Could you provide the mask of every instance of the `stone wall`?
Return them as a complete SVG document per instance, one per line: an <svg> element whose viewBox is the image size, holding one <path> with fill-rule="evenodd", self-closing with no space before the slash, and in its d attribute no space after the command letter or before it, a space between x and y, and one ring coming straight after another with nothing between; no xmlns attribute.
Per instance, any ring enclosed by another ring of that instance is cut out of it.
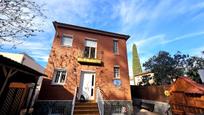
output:
<svg viewBox="0 0 204 115"><path fill-rule="evenodd" d="M170 105L169 104L165 102L155 101L149 100L139 99L135 99L133 100L134 106L134 111L135 113L140 111L140 109L145 109L141 107L143 106L142 105L146 104L147 106L147 104L152 105L154 106L152 107L154 107L152 112L159 113L161 115L167 115L168 112L168 115L171 115Z"/></svg>
<svg viewBox="0 0 204 115"><path fill-rule="evenodd" d="M45 115L57 113L65 115L71 115L72 106L72 102L71 100L69 101L50 101L46 100L48 101L38 101L35 103L33 115Z"/></svg>
<svg viewBox="0 0 204 115"><path fill-rule="evenodd" d="M125 115L131 115L133 113L132 102L133 101L108 101L106 100L104 104L104 115L115 115L113 114L118 115L120 114Z"/></svg>

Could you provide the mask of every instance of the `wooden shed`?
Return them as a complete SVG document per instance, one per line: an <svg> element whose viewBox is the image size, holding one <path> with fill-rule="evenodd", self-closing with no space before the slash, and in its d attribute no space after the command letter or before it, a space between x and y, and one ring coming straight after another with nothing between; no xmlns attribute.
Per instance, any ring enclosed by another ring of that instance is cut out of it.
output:
<svg viewBox="0 0 204 115"><path fill-rule="evenodd" d="M45 75L31 68L12 60L1 55L0 56L0 111L1 115L19 115L22 110L24 110L26 114L29 112L33 99L37 85L38 78L41 76L43 76Z"/></svg>
<svg viewBox="0 0 204 115"><path fill-rule="evenodd" d="M192 115L199 114L197 115L204 114L204 86L203 84L199 84L192 80L188 77L181 77L177 79L175 83L171 86L169 90L170 94L169 99L169 103L170 103L173 115Z"/></svg>

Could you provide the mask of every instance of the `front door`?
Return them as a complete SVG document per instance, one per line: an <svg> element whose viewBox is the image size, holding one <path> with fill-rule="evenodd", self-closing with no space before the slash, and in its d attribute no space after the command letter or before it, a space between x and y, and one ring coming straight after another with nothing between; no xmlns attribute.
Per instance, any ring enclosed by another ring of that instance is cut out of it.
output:
<svg viewBox="0 0 204 115"><path fill-rule="evenodd" d="M82 72L81 75L82 73L81 77L81 81L80 85L81 83L80 87L81 91L81 95L82 95L84 96L86 100L94 100L94 94L95 80L95 73L93 72Z"/></svg>

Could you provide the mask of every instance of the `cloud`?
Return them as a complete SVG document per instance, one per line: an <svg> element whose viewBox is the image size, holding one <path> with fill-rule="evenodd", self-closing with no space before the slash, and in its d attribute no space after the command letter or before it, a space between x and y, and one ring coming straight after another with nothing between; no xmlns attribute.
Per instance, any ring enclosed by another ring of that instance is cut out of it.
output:
<svg viewBox="0 0 204 115"><path fill-rule="evenodd" d="M204 52L204 46L200 46L202 47L191 48L193 49L184 50L184 52L192 55L193 56L204 56L202 53L203 50Z"/></svg>
<svg viewBox="0 0 204 115"><path fill-rule="evenodd" d="M31 39L24 41L22 41L20 40L16 42L22 42L21 44L17 45L17 48L15 49L2 49L0 50L5 51L9 50L9 52L18 53L25 53L29 55L35 59L36 61L44 63L48 61L48 58L51 46L51 42L49 42L49 41L42 38L40 39L41 38L37 38L35 39ZM13 44L9 42L8 42L4 44L7 48L10 48Z"/></svg>
<svg viewBox="0 0 204 115"><path fill-rule="evenodd" d="M204 2L199 2L182 0L176 1L178 0L161 0L157 1L141 0L121 0L115 5L114 10L115 8L114 16L118 17L118 21L120 21L122 26L121 25L122 32L126 32L130 33L132 30L131 34L134 33L135 29L140 28L142 27L143 31L139 31L141 32L139 34L143 33L147 36L149 36L149 33L155 29L154 27L157 26L163 22L164 24L173 20L177 20L179 17L184 16L190 16L191 19L198 16L199 15L203 14L202 10L204 7ZM184 21L190 21L185 19Z"/></svg>
<svg viewBox="0 0 204 115"><path fill-rule="evenodd" d="M138 51L140 54L144 53L148 51L148 48L152 48L154 46L162 44L164 41L165 43L165 36L166 38L165 34L161 34L157 35L149 37L144 38L137 40L133 39L128 41L127 47L128 51L128 53L131 53L132 51L132 45L135 44L137 45ZM149 45L150 44L152 45Z"/></svg>
<svg viewBox="0 0 204 115"><path fill-rule="evenodd" d="M153 45L154 44L158 44L163 43L163 42L165 39L165 35L164 34L161 34L147 38L144 38L135 42L135 44L139 47L146 46L146 45L151 43Z"/></svg>
<svg viewBox="0 0 204 115"><path fill-rule="evenodd" d="M112 0L111 1L105 0L99 0L101 1L93 0L84 1L78 0L44 0L35 2L46 3L45 8L45 12L48 18L44 23L43 28L45 31L45 33L39 33L37 36L26 41L16 49L20 52L25 52L32 56L38 61L46 63L52 45L52 41L54 36L54 28L52 24L54 20L61 22L74 24L82 26L93 27L99 29L103 29L109 31L126 33L132 36L128 41L127 47L128 51L128 61L129 65L130 75L132 75L131 53L133 43L137 44L139 54L141 58L141 62L143 62L153 55L153 50L159 50L155 48L162 45L166 46L170 43L190 38L197 36L203 35L202 31L179 36L174 38L170 37L168 33L176 30L178 26L177 21L179 17L183 17L182 18L179 23L188 22L190 18L186 18L183 16L188 16L192 19L200 19L201 21L204 15L202 11L201 11L204 7L204 2L198 2L182 0L151 0L118 0L120 1ZM41 22L41 20L37 18L36 23ZM172 25L176 24L176 28ZM174 33L170 33L172 37ZM193 31L199 31L198 29ZM181 33L176 33L178 35Z"/></svg>
<svg viewBox="0 0 204 115"><path fill-rule="evenodd" d="M180 36L170 39L166 40L160 43L165 44L172 43L173 42L186 39L191 38L195 38L193 37L204 35L204 31L202 32L196 32L188 34L187 34Z"/></svg>

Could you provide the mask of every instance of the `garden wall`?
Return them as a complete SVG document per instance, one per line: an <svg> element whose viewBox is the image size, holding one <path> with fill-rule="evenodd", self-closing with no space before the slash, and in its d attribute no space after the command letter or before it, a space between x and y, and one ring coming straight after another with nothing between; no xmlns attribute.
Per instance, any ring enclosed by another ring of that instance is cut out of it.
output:
<svg viewBox="0 0 204 115"><path fill-rule="evenodd" d="M154 86L135 86L131 85L131 91L132 99L141 99L150 100L164 102L168 102L168 97L164 95L164 91L169 89L170 87L170 85Z"/></svg>

